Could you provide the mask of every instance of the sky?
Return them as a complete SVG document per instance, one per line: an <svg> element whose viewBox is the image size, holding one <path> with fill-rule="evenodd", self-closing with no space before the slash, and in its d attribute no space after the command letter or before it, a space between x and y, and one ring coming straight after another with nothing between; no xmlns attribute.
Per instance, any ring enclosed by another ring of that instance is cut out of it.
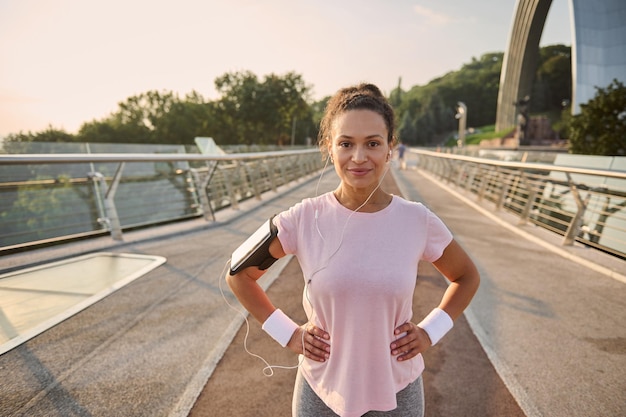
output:
<svg viewBox="0 0 626 417"><path fill-rule="evenodd" d="M182 98L193 90L210 100L219 99L213 80L228 72L251 71L261 80L268 74L283 75L292 71L298 73L312 89L312 98L318 100L346 86L365 81L374 83L387 93L397 86L400 76L403 89L425 84L488 52L505 52L517 0L179 0L173 1L151 0L0 0L0 137L13 133L42 131L50 126L75 134L83 123L107 118L126 98L152 90L175 92ZM571 44L568 0L553 0L540 45Z"/></svg>

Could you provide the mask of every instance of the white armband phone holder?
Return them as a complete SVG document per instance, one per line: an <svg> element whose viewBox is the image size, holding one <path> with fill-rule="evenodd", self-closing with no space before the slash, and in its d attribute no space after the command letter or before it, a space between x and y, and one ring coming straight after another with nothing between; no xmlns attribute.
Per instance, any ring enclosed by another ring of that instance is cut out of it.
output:
<svg viewBox="0 0 626 417"><path fill-rule="evenodd" d="M453 322L449 315L443 310L439 308L434 308L421 322L416 325L424 330L425 330L429 337L433 346L448 332L453 328Z"/></svg>
<svg viewBox="0 0 626 417"><path fill-rule="evenodd" d="M233 275L248 267L255 266L262 270L269 268L277 259L272 256L269 251L270 242L278 235L278 230L273 221L274 215L270 219L265 222L243 243L232 253L231 258L230 274Z"/></svg>

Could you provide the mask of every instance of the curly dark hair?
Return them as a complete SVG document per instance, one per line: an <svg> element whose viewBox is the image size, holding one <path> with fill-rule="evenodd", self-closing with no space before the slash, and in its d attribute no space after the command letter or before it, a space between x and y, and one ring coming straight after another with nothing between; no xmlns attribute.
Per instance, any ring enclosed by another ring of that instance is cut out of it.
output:
<svg viewBox="0 0 626 417"><path fill-rule="evenodd" d="M370 110L379 114L383 117L388 131L387 141L391 147L395 140L395 116L393 108L377 86L367 83L362 83L357 85L340 89L328 102L322 119L320 125L318 140L319 147L323 154L326 153L331 134L332 124L337 116L351 110Z"/></svg>

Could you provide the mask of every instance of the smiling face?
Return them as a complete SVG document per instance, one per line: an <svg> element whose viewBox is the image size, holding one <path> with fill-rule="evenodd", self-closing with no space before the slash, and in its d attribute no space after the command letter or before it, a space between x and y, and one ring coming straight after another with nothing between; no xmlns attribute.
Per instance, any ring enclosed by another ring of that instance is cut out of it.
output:
<svg viewBox="0 0 626 417"><path fill-rule="evenodd" d="M386 171L391 149L388 139L388 130L384 118L379 114L370 110L349 110L336 116L332 124L331 137L328 151L334 162L335 169L342 181L342 185L357 193L368 193L376 188Z"/></svg>

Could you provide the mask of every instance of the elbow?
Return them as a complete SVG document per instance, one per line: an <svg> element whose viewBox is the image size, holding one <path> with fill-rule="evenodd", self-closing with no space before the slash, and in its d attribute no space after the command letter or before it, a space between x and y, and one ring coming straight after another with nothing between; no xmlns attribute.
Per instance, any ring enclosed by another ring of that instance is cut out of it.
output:
<svg viewBox="0 0 626 417"><path fill-rule="evenodd" d="M226 276L226 281L231 291L236 295L237 295L242 291L248 286L255 282L259 278L254 276L250 273L253 268L247 268L234 274L230 274L230 270Z"/></svg>
<svg viewBox="0 0 626 417"><path fill-rule="evenodd" d="M469 279L467 280L472 293L472 298L476 293L480 285L481 279L480 274L476 268L477 267L473 267L473 269L468 275Z"/></svg>
<svg viewBox="0 0 626 417"><path fill-rule="evenodd" d="M466 281L468 281L470 286L475 290L477 290L480 285L480 283L481 279L480 274L476 266L472 261L469 266L469 267L464 275L467 277Z"/></svg>
<svg viewBox="0 0 626 417"><path fill-rule="evenodd" d="M237 274L233 275L230 274L230 272L228 272L225 279L227 284L231 291L235 292L236 290L236 288Z"/></svg>
<svg viewBox="0 0 626 417"><path fill-rule="evenodd" d="M474 283L474 294L475 294L480 286L481 278L480 279L480 274L477 272L475 276Z"/></svg>

